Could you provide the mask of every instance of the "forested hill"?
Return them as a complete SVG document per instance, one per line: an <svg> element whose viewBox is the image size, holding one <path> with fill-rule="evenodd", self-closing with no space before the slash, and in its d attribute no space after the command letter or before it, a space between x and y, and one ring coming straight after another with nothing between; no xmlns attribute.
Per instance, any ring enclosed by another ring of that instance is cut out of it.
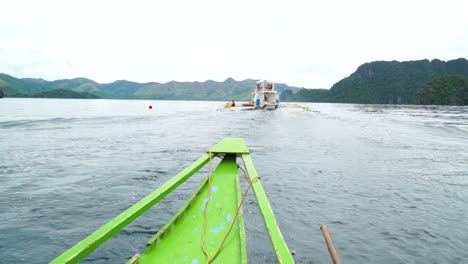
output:
<svg viewBox="0 0 468 264"><path fill-rule="evenodd" d="M178 100L249 100L255 86L256 80L250 79L239 81L229 78L222 82L218 82L210 80L203 82L179 82L173 81L165 83L149 82L151 83L140 83L122 80L106 84L101 84L89 79L83 78L68 79L52 81L48 81L41 79L24 78L22 79L4 74L0 74L0 88L3 92L5 97L33 97L37 95L46 96L51 93L43 93L43 92L57 89L66 90L82 93L92 94L101 98L116 99L155 99ZM283 90L290 90L297 91L301 88L289 86L285 84L277 84L276 88L280 94ZM61 95L77 95L70 93L64 93L62 90Z"/></svg>
<svg viewBox="0 0 468 264"><path fill-rule="evenodd" d="M428 83L439 77L449 75L454 75L462 77L468 77L468 61L463 58L458 59L445 62L437 59L400 62L396 61L377 61L361 65L354 73L333 85L330 90L303 90L291 96L286 100L295 101L337 102L348 103L396 104L412 104L421 102L416 96L419 90ZM447 81L452 79L443 79L437 83L438 87L443 86L442 82ZM459 90L455 89L451 89L451 91Z"/></svg>
<svg viewBox="0 0 468 264"><path fill-rule="evenodd" d="M341 102L360 103L379 103L388 104L396 103L400 104L415 103L415 96L419 89L425 84L440 76L451 74L468 77L468 61L465 59L459 59L445 62L436 59L431 61L427 60L400 62L394 61L388 62L380 61L363 64L353 74L337 83L331 89L331 94L334 100Z"/></svg>
<svg viewBox="0 0 468 264"><path fill-rule="evenodd" d="M468 78L455 75L444 75L446 76L439 77L424 85L418 91L416 95L416 103L421 104L453 105L468 105Z"/></svg>

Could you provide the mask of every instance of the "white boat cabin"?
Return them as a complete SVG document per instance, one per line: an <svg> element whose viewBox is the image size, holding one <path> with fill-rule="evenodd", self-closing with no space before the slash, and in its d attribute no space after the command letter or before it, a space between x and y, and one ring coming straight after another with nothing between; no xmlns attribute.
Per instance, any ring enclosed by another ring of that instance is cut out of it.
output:
<svg viewBox="0 0 468 264"><path fill-rule="evenodd" d="M280 102L277 91L275 89L275 83L271 81L261 80L256 83L256 87L254 92L252 95L252 100L255 105L255 108L258 108L270 110L274 110L278 107Z"/></svg>

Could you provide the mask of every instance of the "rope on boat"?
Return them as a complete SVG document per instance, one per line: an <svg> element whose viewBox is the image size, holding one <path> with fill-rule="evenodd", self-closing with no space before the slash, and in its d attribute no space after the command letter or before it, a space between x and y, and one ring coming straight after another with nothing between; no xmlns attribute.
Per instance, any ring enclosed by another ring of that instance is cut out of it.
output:
<svg viewBox="0 0 468 264"><path fill-rule="evenodd" d="M211 258L205 247L206 233L206 228L207 218L206 214L208 206L211 196L211 178L212 174L211 172L212 168L212 164L211 151L209 151L210 161L209 169L208 174L208 199L205 205L204 210L203 228L202 237L202 249L206 257L206 264L212 263L218 256L220 254L223 247L235 224L239 215L240 210L249 191L252 186L256 181L260 179L258 176L252 179L252 181L248 181L249 185L246 190L237 209L236 214L230 227L219 247L215 254ZM241 169L246 177L245 171L238 165L237 167Z"/></svg>
<svg viewBox="0 0 468 264"><path fill-rule="evenodd" d="M306 111L320 113L320 111L310 109L309 107L305 106L304 106L297 104L293 103L295 104L287 104L290 106L297 107L295 108L300 108Z"/></svg>
<svg viewBox="0 0 468 264"><path fill-rule="evenodd" d="M298 108L302 108L303 110L310 111L310 108L308 107L297 104L292 104L293 106Z"/></svg>

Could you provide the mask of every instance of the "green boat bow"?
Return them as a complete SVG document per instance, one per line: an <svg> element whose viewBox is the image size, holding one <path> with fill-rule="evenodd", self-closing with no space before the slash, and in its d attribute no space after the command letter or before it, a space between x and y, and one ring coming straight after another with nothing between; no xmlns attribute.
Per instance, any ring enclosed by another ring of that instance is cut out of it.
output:
<svg viewBox="0 0 468 264"><path fill-rule="evenodd" d="M237 157L243 160L249 186L253 189L272 247L278 263L295 263L283 238L246 146L243 140L238 138L226 138L212 148L203 156L152 193L137 203L76 245L55 259L50 263L77 263L110 238L154 205L207 164L209 164L209 174L175 216L152 238L148 242L143 254L136 255L127 262L128 264L169 263L187 263L191 264L216 263L247 263L246 245L242 207L242 194L238 170ZM223 159L211 174L212 160L217 156Z"/></svg>

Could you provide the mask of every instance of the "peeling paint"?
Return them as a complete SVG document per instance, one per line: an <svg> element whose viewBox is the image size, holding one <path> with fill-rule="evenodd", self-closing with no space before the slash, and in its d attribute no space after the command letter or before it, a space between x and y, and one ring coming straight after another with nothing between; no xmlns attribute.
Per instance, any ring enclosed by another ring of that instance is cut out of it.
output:
<svg viewBox="0 0 468 264"><path fill-rule="evenodd" d="M234 217L230 214L229 213L226 217L228 222L231 222L233 218Z"/></svg>
<svg viewBox="0 0 468 264"><path fill-rule="evenodd" d="M218 234L220 233L220 230L216 229L218 228L214 228L210 230L211 233Z"/></svg>

